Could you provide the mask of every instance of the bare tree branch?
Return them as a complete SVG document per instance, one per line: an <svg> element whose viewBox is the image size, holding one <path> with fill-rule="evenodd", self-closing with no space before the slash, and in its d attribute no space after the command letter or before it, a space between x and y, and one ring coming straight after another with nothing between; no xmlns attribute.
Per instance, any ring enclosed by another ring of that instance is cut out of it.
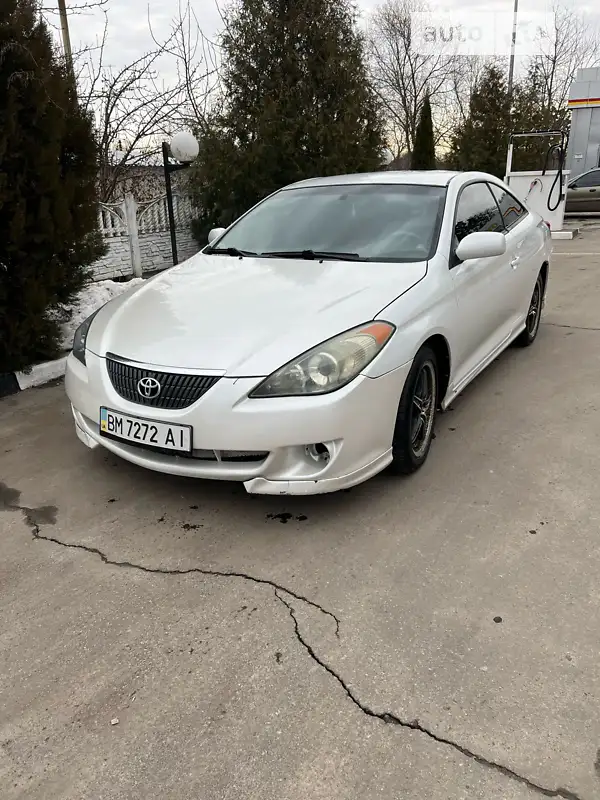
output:
<svg viewBox="0 0 600 800"><path fill-rule="evenodd" d="M386 0L372 15L367 36L369 59L373 83L388 118L390 134L395 141L399 152L412 151L420 112L425 96L429 94L438 143L445 138L450 95L460 76L462 61L449 50L427 53L419 52L414 42L411 20L411 13L428 11L427 6L419 0Z"/></svg>
<svg viewBox="0 0 600 800"><path fill-rule="evenodd" d="M202 32L196 14L191 8L188 0L185 5L179 0L177 14L172 21L171 36L167 42L161 43L155 36L149 19L150 34L156 46L166 55L170 56L175 66L184 101L180 107L179 116L180 124L191 126L201 132L206 129L208 113L220 89L217 50L219 46Z"/></svg>
<svg viewBox="0 0 600 800"><path fill-rule="evenodd" d="M159 39L149 23L152 48L131 63L119 68L107 65L105 55L110 20L106 12L103 32L94 45L87 46L74 55L75 72L78 84L80 105L94 115L100 150L99 190L102 201L112 201L129 168L150 162L160 149L160 143L181 127L190 127L200 134L205 130L212 99L218 90L218 70L214 45L201 32L197 20L189 5L182 5L181 1L167 37Z"/></svg>
<svg viewBox="0 0 600 800"><path fill-rule="evenodd" d="M68 10L69 15L86 13L98 8L105 9L107 7L109 0L81 0L83 1L70 4L69 3ZM41 5L40 7L40 11L44 16L49 15L54 15L58 16L58 9L56 5L49 6Z"/></svg>
<svg viewBox="0 0 600 800"><path fill-rule="evenodd" d="M534 72L542 87L544 106L550 116L557 110L566 108L570 88L579 68L591 67L600 64L600 32L597 25L583 14L555 0L552 8L553 20L543 29L539 29L538 34L539 53L530 59L528 66L530 72Z"/></svg>

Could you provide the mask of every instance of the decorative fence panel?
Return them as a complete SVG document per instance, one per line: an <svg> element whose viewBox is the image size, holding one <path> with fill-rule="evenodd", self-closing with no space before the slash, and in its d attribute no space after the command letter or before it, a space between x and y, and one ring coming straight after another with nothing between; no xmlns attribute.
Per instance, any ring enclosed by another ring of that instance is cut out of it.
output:
<svg viewBox="0 0 600 800"><path fill-rule="evenodd" d="M138 275L163 269L172 265L171 249L166 195L139 204L129 193L121 203L100 204L98 215L100 229L108 248L107 254L93 265L94 280ZM198 252L199 247L191 235L192 206L189 196L174 194L173 202L179 262Z"/></svg>

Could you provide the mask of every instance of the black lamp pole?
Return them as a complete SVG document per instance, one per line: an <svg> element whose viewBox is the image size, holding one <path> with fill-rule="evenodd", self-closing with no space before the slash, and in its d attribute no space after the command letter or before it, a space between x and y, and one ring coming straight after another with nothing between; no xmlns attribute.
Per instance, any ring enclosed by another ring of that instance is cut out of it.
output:
<svg viewBox="0 0 600 800"><path fill-rule="evenodd" d="M171 155L169 143L163 141L162 146L163 163L169 224L173 265L178 264L178 260L176 234L171 179L171 173L190 167L190 163L172 163L170 159Z"/></svg>

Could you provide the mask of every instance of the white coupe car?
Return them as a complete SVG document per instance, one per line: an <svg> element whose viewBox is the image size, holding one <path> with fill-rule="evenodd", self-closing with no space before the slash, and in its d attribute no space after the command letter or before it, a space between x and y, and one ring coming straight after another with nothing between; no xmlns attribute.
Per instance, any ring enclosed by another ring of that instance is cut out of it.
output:
<svg viewBox="0 0 600 800"><path fill-rule="evenodd" d="M90 448L101 446L141 467L182 476L242 481L249 493L306 494L330 492L357 485L389 466L398 473L412 473L425 462L432 440L437 409L444 409L511 341L527 347L536 339L548 279L551 237L547 224L515 198L501 181L484 173L382 172L305 180L269 195L228 228L212 231L205 250L106 304L79 327L67 365L66 386L79 438Z"/></svg>

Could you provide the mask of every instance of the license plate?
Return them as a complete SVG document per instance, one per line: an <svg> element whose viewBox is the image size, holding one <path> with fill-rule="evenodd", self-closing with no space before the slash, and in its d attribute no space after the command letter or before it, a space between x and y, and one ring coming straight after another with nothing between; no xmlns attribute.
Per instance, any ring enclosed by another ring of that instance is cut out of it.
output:
<svg viewBox="0 0 600 800"><path fill-rule="evenodd" d="M192 452L192 426L179 425L140 418L114 411L107 408L101 407L100 412L100 431L101 435L160 449L165 449L182 452Z"/></svg>

